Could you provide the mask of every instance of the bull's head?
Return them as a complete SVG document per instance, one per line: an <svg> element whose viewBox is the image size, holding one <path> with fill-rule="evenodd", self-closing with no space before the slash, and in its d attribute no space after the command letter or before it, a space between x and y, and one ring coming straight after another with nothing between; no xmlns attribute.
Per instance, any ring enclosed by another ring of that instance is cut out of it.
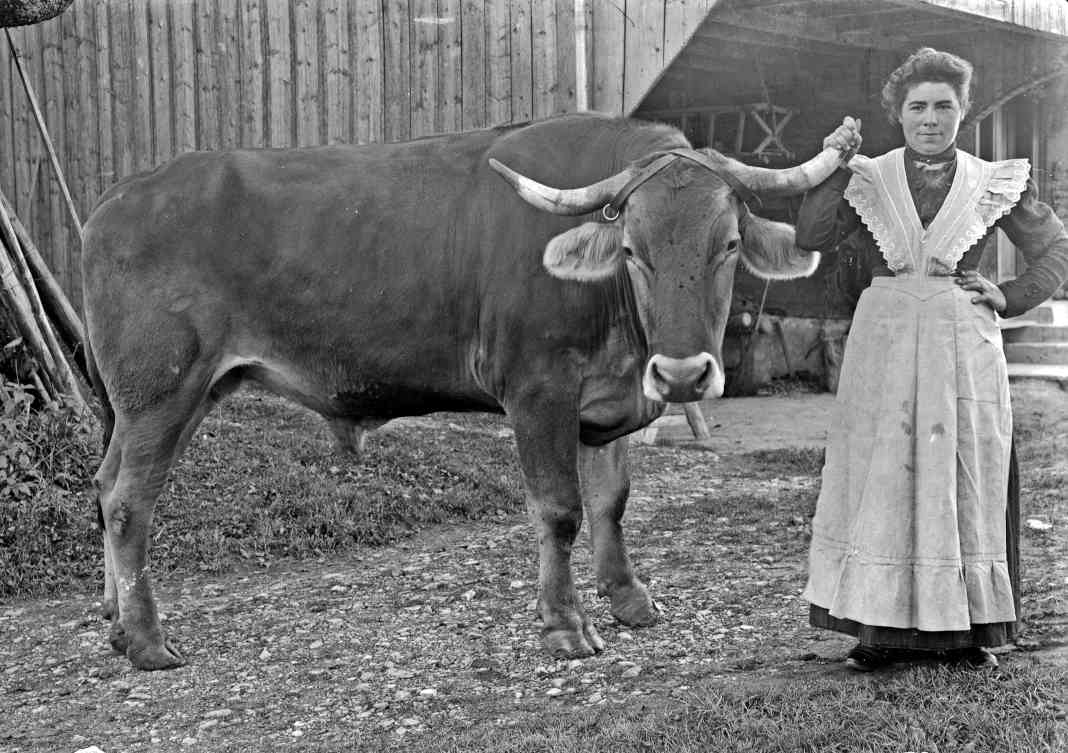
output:
<svg viewBox="0 0 1068 753"><path fill-rule="evenodd" d="M593 281L610 277L625 263L637 294L650 354L643 377L643 392L651 401L686 402L721 396L724 384L721 346L730 304L735 267L740 257L752 273L767 279L786 279L810 275L819 263L819 253L804 253L795 247L793 227L753 216L742 199L763 195L797 195L825 180L840 163L840 153L830 148L803 165L780 170L748 166L709 150L681 150L651 155L615 175L585 187L559 190L534 181L491 159L491 164L530 205L555 214L580 215L601 209L603 221L584 223L549 240L542 262L550 274L563 279Z"/></svg>

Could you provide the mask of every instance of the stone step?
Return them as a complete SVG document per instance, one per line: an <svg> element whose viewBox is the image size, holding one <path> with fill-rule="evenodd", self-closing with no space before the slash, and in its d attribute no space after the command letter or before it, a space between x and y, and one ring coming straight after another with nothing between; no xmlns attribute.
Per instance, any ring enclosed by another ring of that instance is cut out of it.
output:
<svg viewBox="0 0 1068 753"><path fill-rule="evenodd" d="M1026 326L1003 329L1002 334L1005 343L1068 343L1068 326L1046 325L1030 325Z"/></svg>
<svg viewBox="0 0 1068 753"><path fill-rule="evenodd" d="M1034 379L1050 382L1059 382L1063 388L1068 389L1068 365L1045 365L1008 363L1008 375L1011 383L1025 380Z"/></svg>
<svg viewBox="0 0 1068 753"><path fill-rule="evenodd" d="M1046 325L1064 326L1068 325L1068 300L1052 300L1044 303L1020 316L1004 319L999 323L1003 330L1037 324Z"/></svg>
<svg viewBox="0 0 1068 753"><path fill-rule="evenodd" d="M1068 366L1068 343L1043 343L1027 342L1017 343L1009 342L1004 345L1006 359L1009 364L1028 364L1037 365Z"/></svg>

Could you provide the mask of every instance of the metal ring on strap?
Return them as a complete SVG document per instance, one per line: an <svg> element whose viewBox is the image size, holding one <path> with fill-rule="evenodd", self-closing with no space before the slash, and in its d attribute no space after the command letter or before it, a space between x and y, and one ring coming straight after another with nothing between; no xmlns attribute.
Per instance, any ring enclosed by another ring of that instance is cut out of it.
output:
<svg viewBox="0 0 1068 753"><path fill-rule="evenodd" d="M601 211L602 217L608 222L615 222L620 216L620 211L610 203L605 204Z"/></svg>

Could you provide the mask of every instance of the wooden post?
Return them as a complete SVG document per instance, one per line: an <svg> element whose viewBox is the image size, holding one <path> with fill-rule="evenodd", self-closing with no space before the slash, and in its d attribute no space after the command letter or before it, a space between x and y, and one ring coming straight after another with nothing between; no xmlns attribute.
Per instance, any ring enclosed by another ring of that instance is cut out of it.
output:
<svg viewBox="0 0 1068 753"><path fill-rule="evenodd" d="M588 76L586 56L586 36L587 32L586 17L586 0L574 0L575 56L575 73L576 110L580 112L589 110L588 93Z"/></svg>
<svg viewBox="0 0 1068 753"><path fill-rule="evenodd" d="M697 440L702 441L712 439L708 428L707 423L701 410L699 402L690 402L683 405L685 415L692 432Z"/></svg>
<svg viewBox="0 0 1068 753"><path fill-rule="evenodd" d="M1016 250L1011 241L999 230L996 235L997 276L994 282L1003 282L1016 276L1015 262ZM991 114L993 129L993 159L1002 160L1008 157L1009 132L1012 124L1008 122L1003 108L998 108Z"/></svg>
<svg viewBox="0 0 1068 753"><path fill-rule="evenodd" d="M10 29L5 29L13 61L21 80L41 135L44 142L73 223L80 238L82 231L82 225L58 160L53 143L50 137L34 91L26 75Z"/></svg>

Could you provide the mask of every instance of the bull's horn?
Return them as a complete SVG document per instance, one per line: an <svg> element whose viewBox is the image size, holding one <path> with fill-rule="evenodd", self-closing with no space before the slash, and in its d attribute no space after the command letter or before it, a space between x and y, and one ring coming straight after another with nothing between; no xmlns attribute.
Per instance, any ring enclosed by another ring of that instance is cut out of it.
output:
<svg viewBox="0 0 1068 753"><path fill-rule="evenodd" d="M836 148L828 148L801 165L780 169L756 167L725 158L725 167L729 170L754 193L768 195L795 195L808 191L828 178L838 167L842 166L841 153Z"/></svg>
<svg viewBox="0 0 1068 753"><path fill-rule="evenodd" d="M557 189L537 182L513 170L492 157L489 161L492 168L511 184L520 197L536 208L558 215L580 215L602 208L629 180L633 174L633 169L629 168L617 174L585 187L570 189Z"/></svg>

